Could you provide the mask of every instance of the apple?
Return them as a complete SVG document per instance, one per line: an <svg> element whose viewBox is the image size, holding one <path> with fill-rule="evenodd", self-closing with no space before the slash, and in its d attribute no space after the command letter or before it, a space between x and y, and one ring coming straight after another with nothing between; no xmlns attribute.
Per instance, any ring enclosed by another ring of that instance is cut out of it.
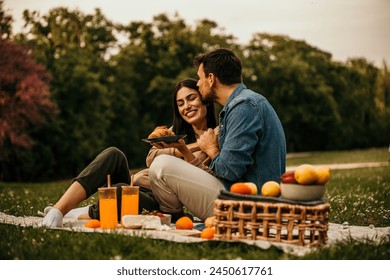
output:
<svg viewBox="0 0 390 280"><path fill-rule="evenodd" d="M295 178L295 171L289 171L282 174L281 179L282 183L291 184L296 184L297 182Z"/></svg>

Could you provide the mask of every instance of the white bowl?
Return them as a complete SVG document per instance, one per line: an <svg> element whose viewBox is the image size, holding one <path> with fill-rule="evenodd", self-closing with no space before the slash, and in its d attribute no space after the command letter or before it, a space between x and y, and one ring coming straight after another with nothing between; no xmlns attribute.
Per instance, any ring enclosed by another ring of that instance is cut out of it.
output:
<svg viewBox="0 0 390 280"><path fill-rule="evenodd" d="M323 198L325 193L325 185L307 185L293 184L289 184L281 183L281 194L282 198L291 200L300 201L310 201L319 200Z"/></svg>

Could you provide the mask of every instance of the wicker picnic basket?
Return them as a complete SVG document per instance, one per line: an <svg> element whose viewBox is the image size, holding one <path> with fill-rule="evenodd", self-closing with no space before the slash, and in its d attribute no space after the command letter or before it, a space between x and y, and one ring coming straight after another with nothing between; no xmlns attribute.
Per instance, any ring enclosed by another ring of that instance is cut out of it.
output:
<svg viewBox="0 0 390 280"><path fill-rule="evenodd" d="M214 224L215 230L214 238L218 240L261 240L291 244L302 246L320 246L326 243L329 217L330 206L327 202L316 205L303 205L284 203L266 202L258 201L217 199L215 202L214 212L215 216Z"/></svg>

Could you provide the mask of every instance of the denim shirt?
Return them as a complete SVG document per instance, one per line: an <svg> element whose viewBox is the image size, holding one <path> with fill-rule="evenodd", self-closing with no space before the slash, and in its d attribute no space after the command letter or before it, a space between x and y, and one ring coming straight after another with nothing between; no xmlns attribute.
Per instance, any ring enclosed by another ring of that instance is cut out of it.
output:
<svg viewBox="0 0 390 280"><path fill-rule="evenodd" d="M286 144L284 132L282 125L276 113L271 105L264 96L247 89L245 85L241 83L235 89L227 101L220 114L219 147L221 151L211 162L210 167L224 184L225 188L229 189L232 184L239 181L256 183L260 192L262 184L268 181L273 181L280 182L281 175L285 172L286 162Z"/></svg>

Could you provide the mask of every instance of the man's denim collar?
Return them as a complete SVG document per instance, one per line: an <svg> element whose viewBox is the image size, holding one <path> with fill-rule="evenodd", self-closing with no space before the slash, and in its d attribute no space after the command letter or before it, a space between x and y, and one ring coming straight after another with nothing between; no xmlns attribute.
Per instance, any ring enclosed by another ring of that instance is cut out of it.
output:
<svg viewBox="0 0 390 280"><path fill-rule="evenodd" d="M229 97L224 107L224 108L228 108L227 107L231 101L235 98L236 98L236 96L240 94L240 92L244 89L246 89L246 87L243 83L239 83L241 84L238 84L236 88L234 89L232 93Z"/></svg>

